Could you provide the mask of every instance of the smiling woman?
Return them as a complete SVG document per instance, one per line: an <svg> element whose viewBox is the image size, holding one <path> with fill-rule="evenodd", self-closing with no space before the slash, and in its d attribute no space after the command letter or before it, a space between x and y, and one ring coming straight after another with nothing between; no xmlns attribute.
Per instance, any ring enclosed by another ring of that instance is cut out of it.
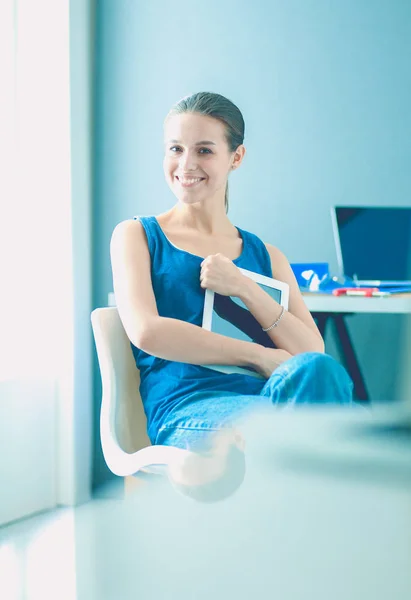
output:
<svg viewBox="0 0 411 600"><path fill-rule="evenodd" d="M351 383L344 369L324 353L323 341L305 304L288 261L279 250L231 223L228 217L228 178L242 163L245 154L243 117L237 106L222 95L204 92L183 99L170 110L164 122L164 175L178 202L170 210L158 216L142 217L120 223L113 232L111 250L114 289L119 313L132 345L134 356L141 375L140 390L147 417L149 437L154 444L194 447L211 434L230 426L242 415L268 403L277 405L333 402L351 405ZM221 295L239 297L273 342L273 347L266 347L258 343L236 340L201 328L206 288ZM243 275L240 268L284 281L290 288L289 309L283 315L283 308L254 281ZM201 365L231 365L250 367L262 374L263 379L236 373L229 374L211 370Z"/></svg>
<svg viewBox="0 0 411 600"><path fill-rule="evenodd" d="M166 178L173 191L179 189L172 187L174 177L183 188L197 187L201 181L207 182L210 176L214 187L208 188L206 193L211 194L213 189L224 180L225 188L225 208L228 213L228 190L227 171L235 169L240 165L245 152L243 144L245 131L244 119L239 109L227 99L217 94L207 93L193 95L183 99L172 108L165 121L166 151L164 166ZM202 125L198 118L199 114L206 118ZM186 147L181 144L181 138L190 144ZM203 131L209 133L208 137L200 138ZM236 153L234 160L230 160L232 152ZM226 158L227 164L222 161L222 157ZM219 167L217 173L215 166Z"/></svg>

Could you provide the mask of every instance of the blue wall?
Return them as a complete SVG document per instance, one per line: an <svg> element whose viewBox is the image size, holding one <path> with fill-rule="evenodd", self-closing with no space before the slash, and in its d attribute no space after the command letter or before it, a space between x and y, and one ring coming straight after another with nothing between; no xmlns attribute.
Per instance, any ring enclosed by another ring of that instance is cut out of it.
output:
<svg viewBox="0 0 411 600"><path fill-rule="evenodd" d="M108 292L112 290L109 250L110 235L116 223L135 214L156 214L170 208L175 201L164 181L162 169L162 122L170 106L183 96L199 90L215 91L231 98L243 112L246 123L246 159L241 169L233 174L230 186L230 220L282 249L292 262L329 260L333 269L337 268L329 212L331 204L380 204L411 205L410 147L411 143L411 2L396 0L291 0L287 1L209 0L203 3L161 0L100 0L97 8L94 242L94 306L106 305ZM395 388L395 377L386 365L387 351L394 360L402 317L360 317L353 321L352 331L375 399L385 398ZM96 442L95 482L103 481L106 471ZM370 355L367 340L375 340L376 329L382 342ZM99 401L99 375L95 371L96 407Z"/></svg>

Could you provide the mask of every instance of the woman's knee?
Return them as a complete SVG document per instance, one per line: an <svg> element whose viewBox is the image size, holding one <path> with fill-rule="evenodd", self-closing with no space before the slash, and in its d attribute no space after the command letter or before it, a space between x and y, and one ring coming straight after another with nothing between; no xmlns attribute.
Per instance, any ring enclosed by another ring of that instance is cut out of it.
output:
<svg viewBox="0 0 411 600"><path fill-rule="evenodd" d="M346 369L336 360L331 356L327 354L315 353L310 353L311 355L310 359L313 366L313 376L328 385L329 389L338 389L340 395L350 401L352 400L353 383Z"/></svg>
<svg viewBox="0 0 411 600"><path fill-rule="evenodd" d="M286 362L290 363L294 360L296 367L301 368L316 368L320 369L324 371L339 371L343 368L340 363L328 354L317 352L306 352L295 355Z"/></svg>
<svg viewBox="0 0 411 600"><path fill-rule="evenodd" d="M288 369L295 370L295 374L299 373L302 376L306 375L312 378L324 381L334 382L339 386L347 387L348 390L352 389L352 382L345 368L336 360L328 354L316 352L307 352L293 356L288 362Z"/></svg>

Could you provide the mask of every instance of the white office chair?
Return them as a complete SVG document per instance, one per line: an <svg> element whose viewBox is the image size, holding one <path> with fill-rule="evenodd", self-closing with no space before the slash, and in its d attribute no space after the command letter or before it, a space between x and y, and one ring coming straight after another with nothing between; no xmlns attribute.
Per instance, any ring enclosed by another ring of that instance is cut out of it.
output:
<svg viewBox="0 0 411 600"><path fill-rule="evenodd" d="M116 307L97 308L90 314L102 380L102 400L100 418L100 431L103 454L108 467L115 475L127 477L140 471L155 473L163 472L157 465L168 465L172 461L178 461L192 455L189 451L169 446L151 445L146 429L146 418L139 390L140 375L135 363L129 340L123 326Z"/></svg>

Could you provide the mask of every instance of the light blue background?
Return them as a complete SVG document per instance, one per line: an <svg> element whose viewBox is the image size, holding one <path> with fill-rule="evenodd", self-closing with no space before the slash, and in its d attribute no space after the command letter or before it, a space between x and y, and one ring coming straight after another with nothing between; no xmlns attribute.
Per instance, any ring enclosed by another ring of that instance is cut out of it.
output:
<svg viewBox="0 0 411 600"><path fill-rule="evenodd" d="M97 7L96 50L94 245L94 306L105 306L112 287L109 247L112 230L119 221L137 215L157 214L170 208L175 201L164 180L162 169L162 121L172 104L186 94L203 90L219 92L233 100L244 113L247 154L242 167L232 175L230 186L230 218L235 224L260 236L263 240L279 247L292 262L329 261L333 271L336 266L329 207L334 204L411 205L411 66L411 2L398 0L290 0L286 1L212 0L205 2L154 0L100 0ZM373 398L379 400L395 395L395 367L401 341L402 317L356 316L350 325ZM95 483L102 481L108 475L96 436ZM101 395L99 373L95 362L96 430Z"/></svg>

